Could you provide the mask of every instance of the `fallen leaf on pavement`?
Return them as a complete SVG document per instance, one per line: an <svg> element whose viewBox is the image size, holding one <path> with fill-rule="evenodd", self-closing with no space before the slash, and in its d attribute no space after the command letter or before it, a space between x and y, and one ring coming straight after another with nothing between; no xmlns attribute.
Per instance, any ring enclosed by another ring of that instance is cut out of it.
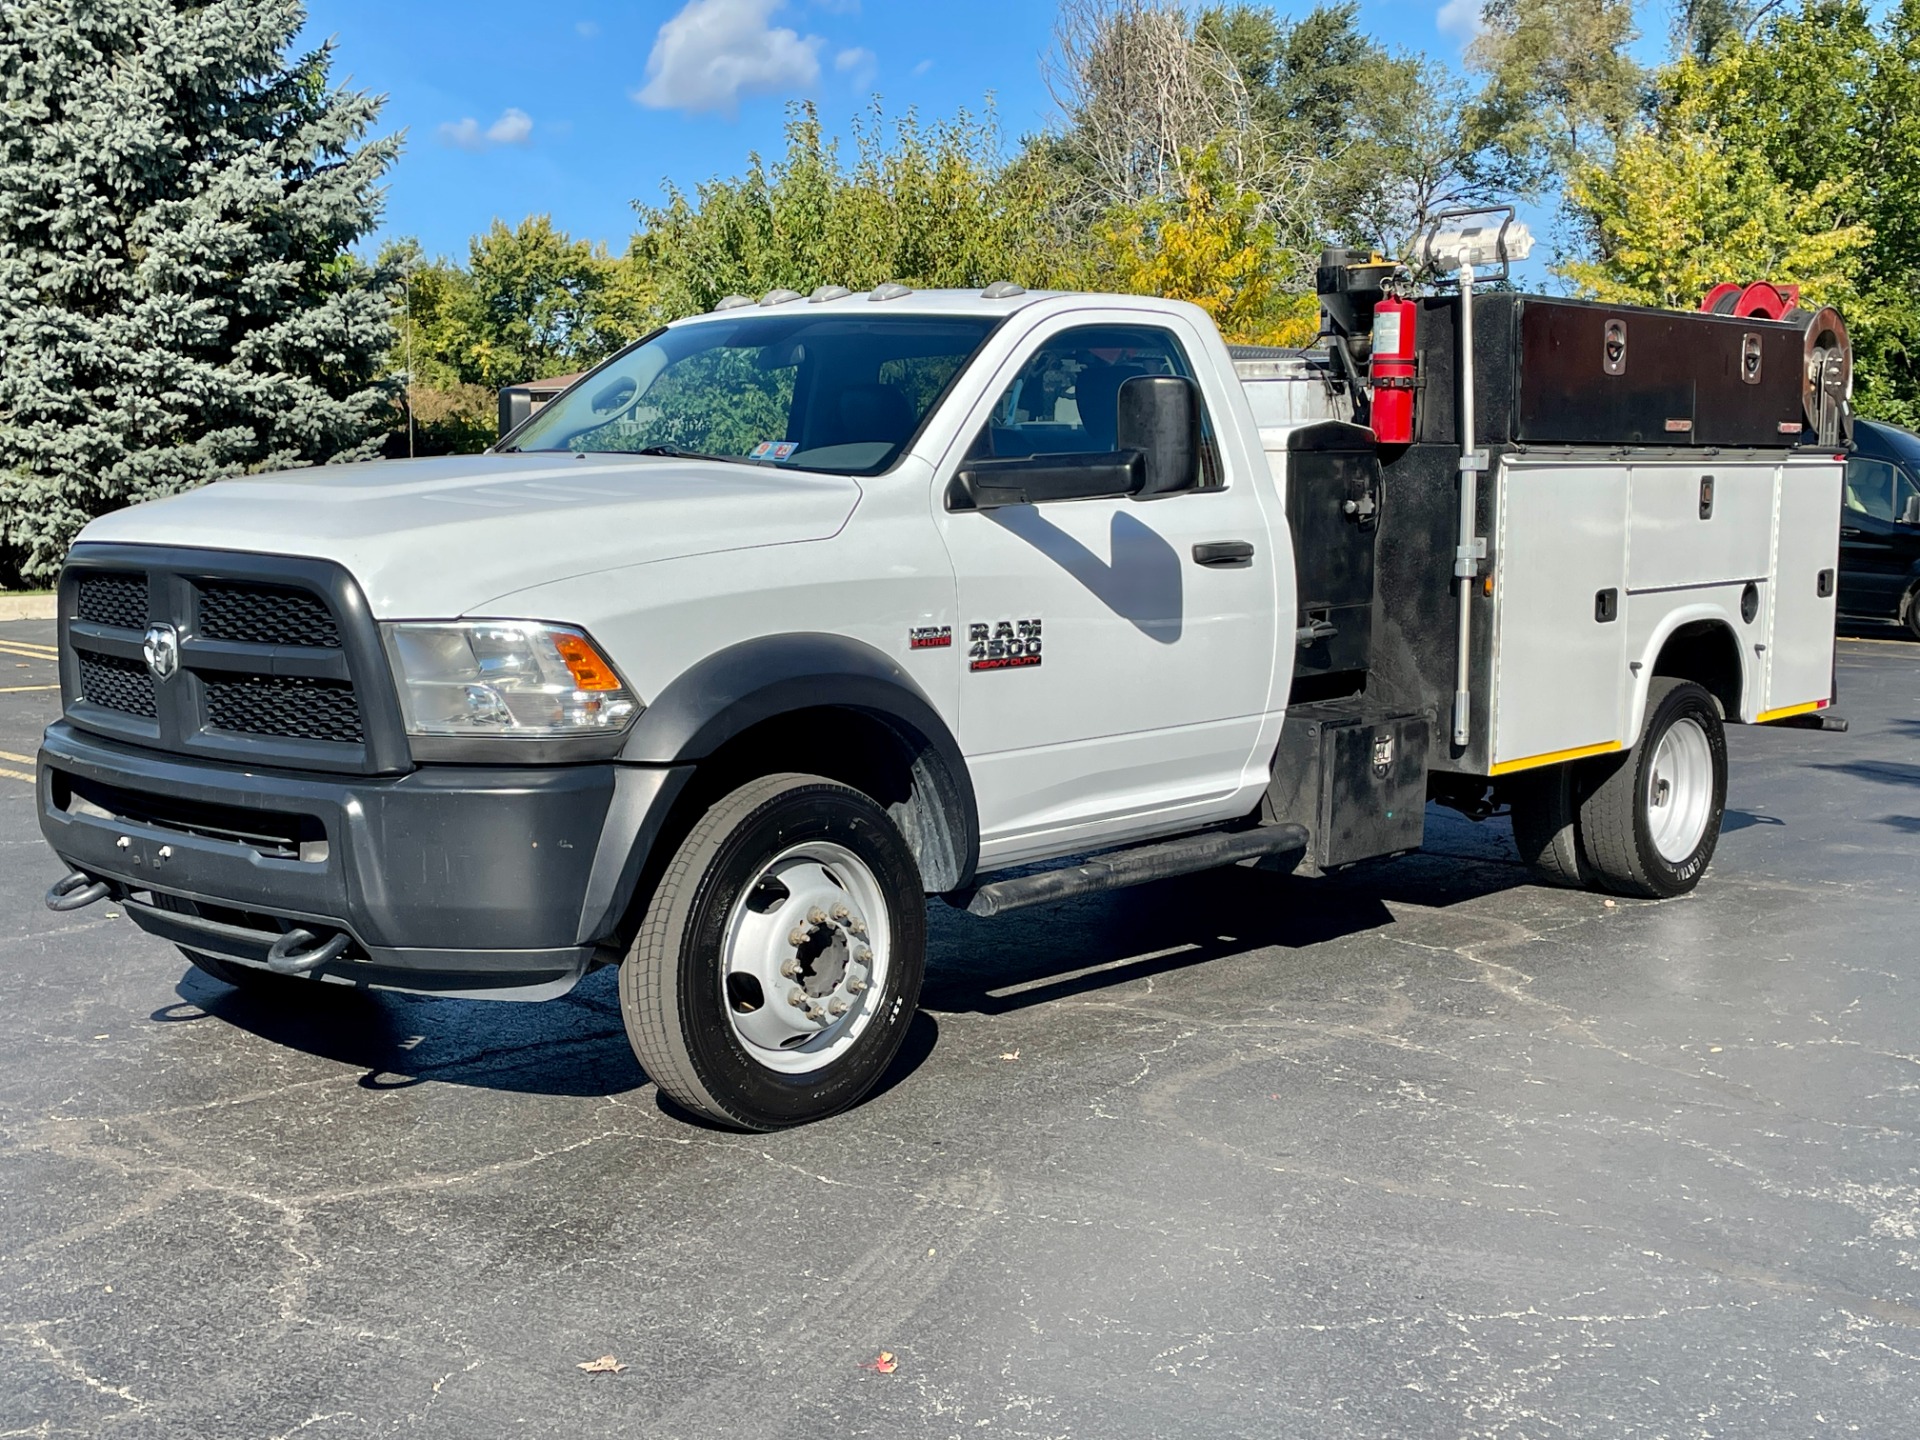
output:
<svg viewBox="0 0 1920 1440"><path fill-rule="evenodd" d="M874 1360L862 1364L861 1368L874 1371L883 1374L893 1373L897 1368L897 1361L893 1352L881 1351Z"/></svg>
<svg viewBox="0 0 1920 1440"><path fill-rule="evenodd" d="M1009 1052L1004 1052L1000 1054L999 1058L1004 1061L1017 1061L1020 1057L1020 1050L1016 1050Z"/></svg>
<svg viewBox="0 0 1920 1440"><path fill-rule="evenodd" d="M589 1374L617 1374L630 1367L618 1361L613 1355L604 1355L594 1360L578 1363L576 1367Z"/></svg>

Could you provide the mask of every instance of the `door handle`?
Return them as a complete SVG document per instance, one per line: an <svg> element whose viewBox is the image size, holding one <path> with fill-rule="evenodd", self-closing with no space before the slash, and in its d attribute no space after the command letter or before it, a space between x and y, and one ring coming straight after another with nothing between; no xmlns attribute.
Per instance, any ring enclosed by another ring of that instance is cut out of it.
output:
<svg viewBox="0 0 1920 1440"><path fill-rule="evenodd" d="M1246 568L1251 566L1255 551L1253 544L1246 541L1233 540L1196 543L1192 548L1192 555L1197 564L1210 568Z"/></svg>
<svg viewBox="0 0 1920 1440"><path fill-rule="evenodd" d="M1842 537L1849 538L1860 538L1863 532L1860 529L1852 527L1842 527L1839 532Z"/></svg>

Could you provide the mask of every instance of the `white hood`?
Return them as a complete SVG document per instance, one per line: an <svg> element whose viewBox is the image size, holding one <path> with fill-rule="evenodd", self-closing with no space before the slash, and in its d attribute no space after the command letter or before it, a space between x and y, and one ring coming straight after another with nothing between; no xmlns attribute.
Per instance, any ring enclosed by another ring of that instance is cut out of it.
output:
<svg viewBox="0 0 1920 1440"><path fill-rule="evenodd" d="M430 618L460 615L509 592L597 571L666 559L832 537L845 524L862 492L851 478L721 462L645 457L526 454L471 456L330 466L227 481L110 514L87 526L80 540L181 546L332 559L354 574L379 618Z"/></svg>

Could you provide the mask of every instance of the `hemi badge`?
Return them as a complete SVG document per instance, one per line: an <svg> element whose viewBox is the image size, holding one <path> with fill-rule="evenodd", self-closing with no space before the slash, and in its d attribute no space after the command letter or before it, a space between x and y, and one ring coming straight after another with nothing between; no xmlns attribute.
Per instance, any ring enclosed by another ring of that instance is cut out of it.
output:
<svg viewBox="0 0 1920 1440"><path fill-rule="evenodd" d="M909 633L909 650L923 650L939 648L949 648L952 643L951 626L924 626L911 629Z"/></svg>

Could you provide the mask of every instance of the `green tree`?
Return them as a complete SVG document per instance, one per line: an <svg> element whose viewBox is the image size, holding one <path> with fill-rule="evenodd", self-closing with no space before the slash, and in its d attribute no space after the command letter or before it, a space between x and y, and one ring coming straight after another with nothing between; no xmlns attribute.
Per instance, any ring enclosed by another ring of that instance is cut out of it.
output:
<svg viewBox="0 0 1920 1440"><path fill-rule="evenodd" d="M377 223L380 177L399 152L395 138L368 140L380 101L331 86L329 48L289 53L305 14L297 0L9 0L0 7L0 396L0 530L29 578L50 578L80 526L107 510L241 472L359 457L386 420L390 401L378 378L391 341L389 277L348 252Z"/></svg>
<svg viewBox="0 0 1920 1440"><path fill-rule="evenodd" d="M809 105L797 108L787 125L785 154L771 166L753 154L743 176L704 182L692 196L671 188L664 206L635 205L641 223L627 261L638 273L632 287L662 320L707 310L731 292L755 296L780 288L805 292L825 283L864 289L889 280L924 286L978 286L1004 279L1030 285L1056 283L1070 273L1072 259L1055 224L1050 177L1042 166L1002 158L994 128L963 113L953 120L924 126L911 114L890 126L878 112L856 131L854 162L846 165Z"/></svg>
<svg viewBox="0 0 1920 1440"><path fill-rule="evenodd" d="M1483 159L1482 177L1502 189L1538 195L1578 165L1601 159L1641 106L1646 77L1626 49L1636 37L1631 0L1487 0L1482 12L1484 29L1468 50L1469 67L1485 77L1483 89L1473 108L1472 123Z"/></svg>
<svg viewBox="0 0 1920 1440"><path fill-rule="evenodd" d="M1582 284L1635 283L1633 254L1662 248L1679 257L1667 264L1674 275L1691 264L1690 279L1807 278L1810 295L1838 301L1855 340L1857 407L1862 414L1909 423L1920 421L1920 0L1899 0L1878 22L1865 0L1804 0L1797 8L1773 11L1748 35L1724 35L1706 60L1685 54L1654 77L1652 111L1640 142L1583 166L1578 211L1590 243L1586 267L1567 272ZM1645 145L1664 147L1690 177L1686 185L1650 185Z"/></svg>

